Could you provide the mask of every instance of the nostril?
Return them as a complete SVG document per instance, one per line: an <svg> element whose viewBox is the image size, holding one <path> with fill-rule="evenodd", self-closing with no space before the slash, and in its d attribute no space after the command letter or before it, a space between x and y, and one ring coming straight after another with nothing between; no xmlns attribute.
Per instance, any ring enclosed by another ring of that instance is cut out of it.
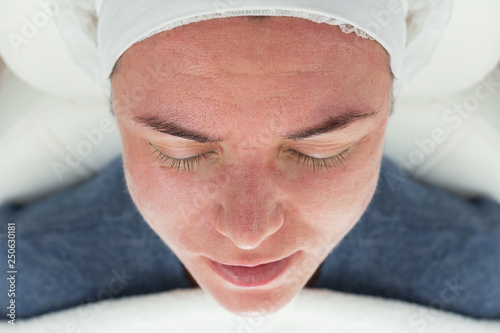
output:
<svg viewBox="0 0 500 333"><path fill-rule="evenodd" d="M283 204L279 203L277 204L276 204L269 218L270 220L270 225L272 226L272 230L270 230L270 235L275 233L276 232L281 228L284 223L284 209Z"/></svg>
<svg viewBox="0 0 500 333"><path fill-rule="evenodd" d="M224 205L220 203L217 203L214 208L214 213L215 217L219 218L222 213L224 209Z"/></svg>
<svg viewBox="0 0 500 333"><path fill-rule="evenodd" d="M224 205L220 203L217 203L213 209L215 226L216 230L220 233L227 237L229 237L229 231L225 222L224 213Z"/></svg>

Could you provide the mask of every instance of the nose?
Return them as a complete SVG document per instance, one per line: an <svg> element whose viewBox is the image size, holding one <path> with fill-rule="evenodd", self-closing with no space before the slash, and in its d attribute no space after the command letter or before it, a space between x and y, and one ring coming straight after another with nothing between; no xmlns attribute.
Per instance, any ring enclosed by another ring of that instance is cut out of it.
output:
<svg viewBox="0 0 500 333"><path fill-rule="evenodd" d="M242 249L249 250L256 248L268 237L278 231L282 226L284 222L284 209L282 204L277 198L274 182L270 179L270 175L257 172L254 168L245 172L241 172L231 178L235 181L230 183L227 196L225 196L224 201L217 204L216 211L215 227L219 232L232 240L235 245Z"/></svg>

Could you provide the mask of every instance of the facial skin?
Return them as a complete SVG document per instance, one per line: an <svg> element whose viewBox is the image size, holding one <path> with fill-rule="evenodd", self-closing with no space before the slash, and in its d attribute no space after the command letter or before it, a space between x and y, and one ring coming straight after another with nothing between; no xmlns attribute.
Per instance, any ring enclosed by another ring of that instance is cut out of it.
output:
<svg viewBox="0 0 500 333"><path fill-rule="evenodd" d="M390 107L392 79L387 53L377 42L341 32L338 27L297 18L275 17L262 21L234 17L197 22L158 34L134 45L123 55L112 79L115 111L123 141L123 156L126 180L132 199L147 222L177 256L199 285L229 311L241 315L270 314L287 305L306 284L329 253L359 220L373 196L379 173L385 138L385 129ZM236 286L219 277L201 256L226 264L258 264L282 259L295 253L294 261L284 274L265 286L248 288ZM159 132L153 128L175 121L181 127L220 141L202 143ZM286 134L299 134L326 121L335 117L340 129L300 140L287 139ZM170 161L158 160L154 146L169 157L184 158L209 153L190 169L171 167ZM347 150L351 151L342 158L338 158L327 168L315 168L295 155L294 151L317 158L328 158ZM358 115L354 122L346 124L347 115Z"/></svg>

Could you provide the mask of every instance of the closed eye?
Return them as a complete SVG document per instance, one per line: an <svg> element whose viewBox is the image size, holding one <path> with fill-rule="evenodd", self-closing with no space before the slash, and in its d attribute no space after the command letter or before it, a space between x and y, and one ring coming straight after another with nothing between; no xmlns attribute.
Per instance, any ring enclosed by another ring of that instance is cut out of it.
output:
<svg viewBox="0 0 500 333"><path fill-rule="evenodd" d="M180 159L171 157L165 154L149 142L149 145L154 149L154 153L156 156L156 158L159 162L167 164L170 167L179 171L183 170L184 171L190 171L197 165L208 159L211 154L216 154L216 152L214 151L209 152L198 155L192 157L184 158Z"/></svg>
<svg viewBox="0 0 500 333"><path fill-rule="evenodd" d="M330 157L324 158L317 158L309 156L294 150L286 150L293 156L297 159L297 163L305 166L314 170L315 171L321 169L328 169L331 167L342 167L346 162L351 152L351 148L347 148L347 149L340 153L336 155Z"/></svg>
<svg viewBox="0 0 500 333"><path fill-rule="evenodd" d="M324 169L328 169L332 167L341 167L346 164L347 159L351 153L352 148L350 147L336 155L325 158L318 158L312 157L291 149L285 150L296 159L297 163L314 170L313 171ZM154 149L154 153L158 162L167 164L168 167L175 169L178 171L192 171L194 167L209 159L210 155L218 153L213 151L190 157L181 159L172 157L165 154L153 145L154 144L148 143Z"/></svg>

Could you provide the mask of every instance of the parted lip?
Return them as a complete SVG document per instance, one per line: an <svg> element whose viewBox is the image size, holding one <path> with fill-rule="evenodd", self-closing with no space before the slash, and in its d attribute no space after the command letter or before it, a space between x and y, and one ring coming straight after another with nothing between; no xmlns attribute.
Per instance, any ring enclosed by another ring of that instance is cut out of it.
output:
<svg viewBox="0 0 500 333"><path fill-rule="evenodd" d="M244 261L228 263L227 262L223 262L204 256L206 258L210 260L223 265L232 266L253 267L269 264L277 262L287 258L290 257L296 253L296 252L293 253L287 256L279 258L280 259L266 260L258 260L243 262Z"/></svg>
<svg viewBox="0 0 500 333"><path fill-rule="evenodd" d="M274 261L265 260L257 263L258 264L253 266L235 265L228 265L217 262L207 258L206 259L208 266L221 278L234 286L246 288L253 288L262 287L269 284L277 279L292 263L298 252L297 252L287 257Z"/></svg>

